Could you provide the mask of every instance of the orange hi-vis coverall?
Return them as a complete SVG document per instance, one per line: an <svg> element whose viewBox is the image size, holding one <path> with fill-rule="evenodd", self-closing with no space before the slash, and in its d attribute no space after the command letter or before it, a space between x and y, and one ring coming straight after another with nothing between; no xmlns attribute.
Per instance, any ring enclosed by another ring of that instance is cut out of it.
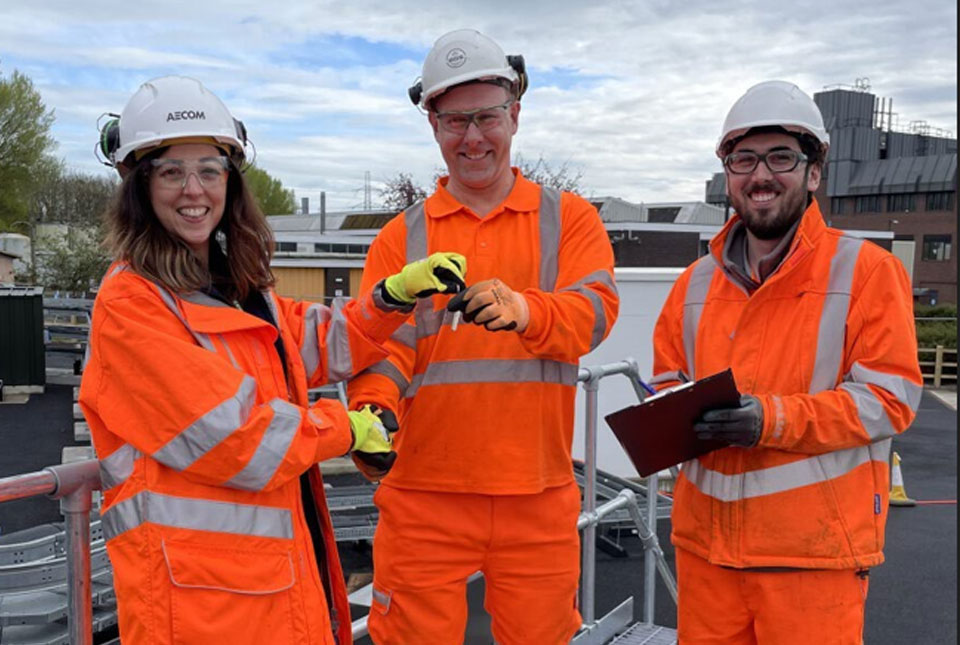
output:
<svg viewBox="0 0 960 645"><path fill-rule="evenodd" d="M574 486L571 453L578 360L603 340L616 320L618 301L613 278L613 256L608 237L595 209L581 197L533 184L514 169L516 183L502 204L482 218L458 202L446 189L444 177L433 194L387 224L371 246L361 283L365 289L409 262L442 247L466 256L470 284L496 277L526 298L531 316L524 332L490 332L481 326L463 322L452 331L453 315L445 309L449 296L438 295L418 302L412 321L400 328L386 344L391 355L354 378L349 385L351 404L374 403L397 412L401 427L395 438L398 459L377 493L381 511L374 547L374 605L369 624L376 643L461 642L463 626L449 625L465 601L462 591L439 598L426 598L431 592L446 593L427 580L432 571L457 568L443 559L465 545L420 544L429 563L422 566L422 581L415 567L400 573L394 562L398 550L419 548L404 527L390 525L394 505L417 506L416 521L441 527L452 542L462 538L483 555L486 543L478 536L461 535L443 496L460 495L462 505L476 497L476 517L496 517L498 507L536 523L534 515L507 508L509 496L529 505L535 496ZM570 563L554 560L556 568L570 569L564 579L530 576L529 594L558 599L559 606L541 611L520 597L502 605L487 595L496 640L507 645L518 641L507 625L549 623L557 634L526 642L548 643L572 636L580 620L573 607L578 573L578 539L576 527L579 503L551 502L561 519L563 546L547 555L534 549L501 572L494 571L495 556L481 557L472 571L483 567L489 588L497 575L524 577L524 558L532 571L541 569L545 558L569 557ZM413 605L435 603L432 619L416 617ZM516 531L537 531L537 527L516 527Z"/></svg>
<svg viewBox="0 0 960 645"><path fill-rule="evenodd" d="M660 386L676 385L680 372L694 380L731 367L739 390L759 398L765 418L758 444L753 448L727 447L683 463L676 486L672 518L672 543L714 565L737 568L865 569L881 563L889 487L889 460L892 438L911 425L923 387L918 363L910 281L898 259L880 247L826 226L815 200L805 211L780 265L760 286L747 284L733 260L732 241L744 228L736 215L711 242L710 253L691 265L675 283L654 330L654 382ZM680 591L681 640L685 612L698 610L684 605L684 591Z"/></svg>
<svg viewBox="0 0 960 645"><path fill-rule="evenodd" d="M369 294L342 307L294 302L268 291L262 292L276 326L199 292L176 294L139 276L122 263L109 269L94 305L87 363L79 397L99 459L104 493L101 515L118 601L120 634L125 644L244 643L350 644L352 638L349 607L317 462L346 453L353 442L348 417L340 402L322 399L310 407L306 388L343 379L386 356L381 344L410 314ZM286 374L275 346L278 329L286 354ZM309 472L309 489L301 490L301 474ZM311 539L310 526L323 538L317 544ZM303 507L312 492L315 507Z"/></svg>

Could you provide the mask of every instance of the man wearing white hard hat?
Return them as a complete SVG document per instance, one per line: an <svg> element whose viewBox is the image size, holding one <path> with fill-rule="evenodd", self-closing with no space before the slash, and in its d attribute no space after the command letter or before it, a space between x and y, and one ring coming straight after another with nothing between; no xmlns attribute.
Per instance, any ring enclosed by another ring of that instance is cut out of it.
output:
<svg viewBox="0 0 960 645"><path fill-rule="evenodd" d="M831 643L861 645L869 568L882 563L892 438L911 424L920 399L922 381L917 359L910 281L898 259L880 247L826 226L813 195L823 176L829 141L819 108L797 85L770 80L750 88L728 112L716 150L725 170L728 196L736 213L710 243L710 252L682 273L665 303L654 332L654 383L662 388L732 368L741 397L738 407L707 410L694 426L698 437L727 445L683 464L676 486L672 518L679 587L679 640L683 644L719 645Z"/></svg>
<svg viewBox="0 0 960 645"><path fill-rule="evenodd" d="M578 518L581 500L570 460L578 360L606 337L618 312L611 244L595 209L581 197L530 182L510 165L511 141L518 128L521 98L528 82L522 56L507 56L495 42L474 30L459 30L440 37L426 58L421 80L408 91L413 102L425 110L448 171L429 198L412 206L386 226L370 248L361 285L373 284L412 257L421 257L439 245L466 256L471 283L458 297L441 296L416 306L414 318L387 342L392 356L353 379L349 389L351 408L371 403L396 412L400 420L396 462L375 495L380 514L374 544L374 592L368 627L376 644L462 643L467 614L466 582L471 573L483 571L494 639L503 645L568 643L582 623L575 606L579 566Z"/></svg>

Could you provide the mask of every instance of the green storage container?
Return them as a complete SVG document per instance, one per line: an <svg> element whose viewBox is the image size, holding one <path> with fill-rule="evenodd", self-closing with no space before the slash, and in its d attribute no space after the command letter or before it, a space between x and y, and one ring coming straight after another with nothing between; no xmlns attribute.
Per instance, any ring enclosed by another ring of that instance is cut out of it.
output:
<svg viewBox="0 0 960 645"><path fill-rule="evenodd" d="M45 386L45 355L44 332L43 287L0 287L0 378L5 386Z"/></svg>

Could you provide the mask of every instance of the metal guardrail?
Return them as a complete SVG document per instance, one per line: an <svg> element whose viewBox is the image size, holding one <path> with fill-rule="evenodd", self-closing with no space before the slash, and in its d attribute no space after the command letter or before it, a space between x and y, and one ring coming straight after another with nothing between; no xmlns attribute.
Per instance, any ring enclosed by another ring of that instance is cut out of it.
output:
<svg viewBox="0 0 960 645"><path fill-rule="evenodd" d="M0 479L0 503L7 501L43 495L60 500L61 512L65 516L67 585L68 604L67 613L70 643L74 645L91 645L93 636L90 530L90 512L92 504L92 492L101 488L98 461L82 461L48 467L41 471Z"/></svg>

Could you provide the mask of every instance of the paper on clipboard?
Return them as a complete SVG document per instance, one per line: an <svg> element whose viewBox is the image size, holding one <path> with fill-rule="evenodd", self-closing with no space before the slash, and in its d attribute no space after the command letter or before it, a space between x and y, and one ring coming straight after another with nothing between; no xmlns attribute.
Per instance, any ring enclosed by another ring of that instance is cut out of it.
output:
<svg viewBox="0 0 960 645"><path fill-rule="evenodd" d="M731 370L726 371L650 396L642 403L606 415L605 419L640 475L644 477L729 444L722 441L697 439L692 425L706 410L721 407L737 407L740 397Z"/></svg>

